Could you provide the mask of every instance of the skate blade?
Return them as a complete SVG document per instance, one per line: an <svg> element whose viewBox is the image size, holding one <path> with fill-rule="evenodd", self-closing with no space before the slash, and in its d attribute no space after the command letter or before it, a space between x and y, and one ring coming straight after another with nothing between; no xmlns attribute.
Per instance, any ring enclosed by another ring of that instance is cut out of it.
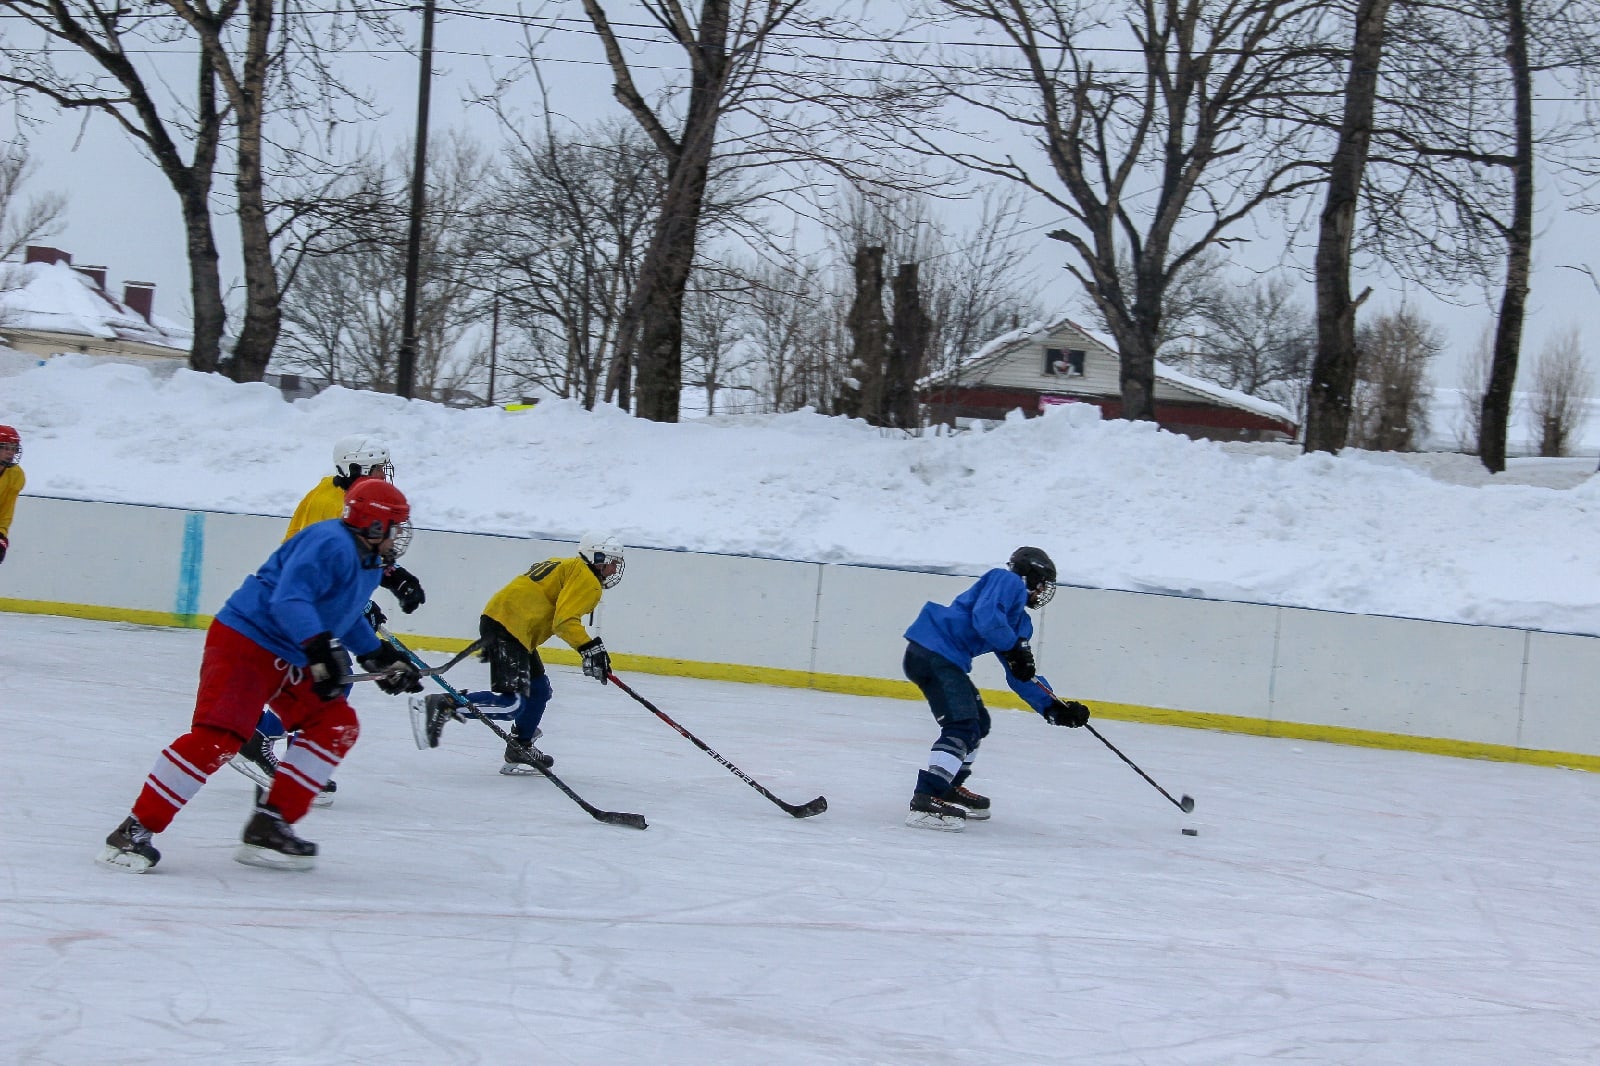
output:
<svg viewBox="0 0 1600 1066"><path fill-rule="evenodd" d="M426 750L437 745L429 743L427 732L428 713L426 707L424 697L414 697L409 700L409 705L414 741L418 749Z"/></svg>
<svg viewBox="0 0 1600 1066"><path fill-rule="evenodd" d="M268 869L289 870L311 870L315 864L315 856L296 856L288 855L269 849L241 843L235 851L234 858L239 863Z"/></svg>
<svg viewBox="0 0 1600 1066"><path fill-rule="evenodd" d="M320 792L313 798L311 806L317 809L327 808L333 805L335 797L335 793L327 792Z"/></svg>
<svg viewBox="0 0 1600 1066"><path fill-rule="evenodd" d="M525 764L515 763L504 763L498 772L504 776L544 776L539 769Z"/></svg>
<svg viewBox="0 0 1600 1066"><path fill-rule="evenodd" d="M980 821L989 819L991 815L990 809L981 809L963 808L967 811L966 818L967 821Z"/></svg>
<svg viewBox="0 0 1600 1066"><path fill-rule="evenodd" d="M106 844L96 858L97 863L122 872L141 874L149 872L155 864L146 857L132 852L127 852Z"/></svg>
<svg viewBox="0 0 1600 1066"><path fill-rule="evenodd" d="M907 818L904 824L909 827L951 832L964 832L966 819L956 816L945 816L926 812L912 811Z"/></svg>
<svg viewBox="0 0 1600 1066"><path fill-rule="evenodd" d="M228 765L254 782L258 786L270 789L272 781L257 765L241 755L235 755L229 761Z"/></svg>

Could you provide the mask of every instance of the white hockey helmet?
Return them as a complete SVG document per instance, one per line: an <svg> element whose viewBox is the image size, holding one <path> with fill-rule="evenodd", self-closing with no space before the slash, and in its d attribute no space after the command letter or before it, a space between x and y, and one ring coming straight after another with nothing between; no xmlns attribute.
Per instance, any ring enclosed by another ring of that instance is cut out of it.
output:
<svg viewBox="0 0 1600 1066"><path fill-rule="evenodd" d="M383 478L393 480L393 466L388 448L371 435L359 434L342 438L333 447L333 462L338 477L347 478L366 476L377 476L377 471L381 469Z"/></svg>
<svg viewBox="0 0 1600 1066"><path fill-rule="evenodd" d="M614 587L621 581L625 565L625 548L613 534L592 532L584 534L579 542L578 553L600 580L603 588L609 589ZM607 572L608 565L615 567Z"/></svg>

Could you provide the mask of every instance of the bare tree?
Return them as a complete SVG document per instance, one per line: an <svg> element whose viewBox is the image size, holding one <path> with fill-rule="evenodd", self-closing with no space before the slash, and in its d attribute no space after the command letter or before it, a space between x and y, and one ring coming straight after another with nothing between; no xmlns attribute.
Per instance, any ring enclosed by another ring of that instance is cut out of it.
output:
<svg viewBox="0 0 1600 1066"><path fill-rule="evenodd" d="M1567 455L1573 440L1580 435L1588 417L1588 403L1593 391L1593 377L1586 365L1579 330L1570 328L1546 340L1535 365L1533 382L1528 399L1530 413L1539 433L1539 455L1543 457L1559 457Z"/></svg>
<svg viewBox="0 0 1600 1066"><path fill-rule="evenodd" d="M988 35L998 46L928 65L924 90L931 109L959 103L1030 138L1044 149L1053 182L1006 152L967 147L936 131L926 114L901 122L895 132L900 142L982 173L1019 183L1068 215L1069 225L1050 234L1072 250L1068 269L1094 302L1120 350L1124 417L1153 419L1154 358L1162 335L1166 296L1175 276L1203 251L1226 241L1230 230L1259 206L1322 181L1320 169L1307 163L1299 125L1272 121L1285 98L1309 88L1324 61L1317 41L1322 5L1298 0L1261 0L1252 4L1149 5L1127 1L1080 8L1044 0L926 0L928 15L954 32ZM1117 21L1138 50L1113 70L1104 69L1085 42ZM1132 284L1125 284L1124 262L1130 266Z"/></svg>
<svg viewBox="0 0 1600 1066"><path fill-rule="evenodd" d="M701 387L706 393L706 414L717 414L717 395L729 389L748 389L752 353L739 332L739 308L728 288L712 288L692 282L683 299L683 383Z"/></svg>
<svg viewBox="0 0 1600 1066"><path fill-rule="evenodd" d="M825 284L824 271L812 261L791 256L776 264L761 263L747 270L748 288L742 300L743 333L754 352L754 382L772 411L788 411L811 407L830 414L848 371L840 354L849 349L843 326L846 306Z"/></svg>
<svg viewBox="0 0 1600 1066"><path fill-rule="evenodd" d="M37 97L66 112L105 113L154 160L178 197L185 228L194 320L190 367L207 372L218 368L226 316L212 217L211 198L227 103L220 98L212 60L173 20L167 8L130 10L119 5L108 7L91 0L16 0L5 7L24 27L42 32L47 40L60 41L89 60L88 71L57 65L55 52L27 47L14 28L0 31L0 82ZM194 63L190 93L174 92L150 52L183 49Z"/></svg>
<svg viewBox="0 0 1600 1066"><path fill-rule="evenodd" d="M1303 413L1307 385L1318 336L1310 313L1296 302L1296 285L1284 274L1275 274L1242 287L1221 281L1211 284L1191 314L1196 328L1184 351L1163 356L1166 360L1220 385L1283 404L1298 417Z"/></svg>
<svg viewBox="0 0 1600 1066"><path fill-rule="evenodd" d="M280 329L279 290L265 177L269 169L268 118L293 123L310 116L332 122L341 101L360 101L334 75L328 61L369 30L383 34L388 14L369 5L332 9L295 0L228 0L219 6L193 0L159 0L132 8L95 0L12 0L5 8L26 26L68 46L75 58L57 67L54 54L8 32L0 42L0 79L63 110L106 114L153 159L178 195L185 224L195 322L190 366L207 371L219 368L226 313L213 225L213 189L224 148L231 148L233 197L244 265L244 313L227 369L237 380L259 380L270 359ZM188 87L173 77L169 62L176 55L195 65Z"/></svg>
<svg viewBox="0 0 1600 1066"><path fill-rule="evenodd" d="M1471 353L1461 364L1459 378L1459 393L1461 400L1455 430L1457 446L1465 454L1478 455L1482 424L1482 407L1480 401L1493 362L1494 350L1494 334L1492 330L1481 334Z"/></svg>
<svg viewBox="0 0 1600 1066"><path fill-rule="evenodd" d="M49 192L24 198L24 189L35 169L35 165L23 147L12 145L0 152L0 259L11 260L22 254L26 247L48 236L62 225L67 203L65 195L59 192Z"/></svg>
<svg viewBox="0 0 1600 1066"><path fill-rule="evenodd" d="M614 360L620 323L636 284L642 251L650 235L665 178L661 158L640 131L622 123L610 122L570 133L559 133L547 124L543 137L517 136L507 152L505 169L490 191L488 212L476 225L472 251L490 270L483 296L500 301L507 325L518 336L517 350L502 363L513 379L593 406L602 394L607 371Z"/></svg>
<svg viewBox="0 0 1600 1066"><path fill-rule="evenodd" d="M1428 433L1430 391L1427 385L1429 364L1443 346L1440 331L1410 308L1381 314L1357 330L1358 379L1353 398L1348 445L1375 451L1416 451Z"/></svg>
<svg viewBox="0 0 1600 1066"><path fill-rule="evenodd" d="M339 384L393 391L402 325L403 271L408 220L403 211L410 152L396 154L386 167L370 167L353 195L358 199L342 216L346 225L322 230L297 263L299 276L283 297L284 334L278 356L284 368L315 373ZM463 251L475 220L484 216L483 194L490 168L479 146L456 134L443 150L430 152L429 184L437 192L435 207L424 220L418 307L418 347L416 373L419 394L444 398L471 378L482 354L462 350L465 334L475 319L474 260Z"/></svg>
<svg viewBox="0 0 1600 1066"><path fill-rule="evenodd" d="M584 9L601 39L614 80L614 95L649 137L665 161L666 183L652 235L644 253L637 283L619 328L618 359L607 384L607 397L620 393L626 401L628 375L636 373L638 415L657 421L677 421L682 377L682 302L693 266L720 123L726 114L759 80L766 50L773 36L791 20L803 0L702 0L694 15L678 0L637 0L647 16L665 29L667 40L682 50L688 84L677 132L671 130L666 106L652 106L637 86L633 68L605 7L597 0L583 0Z"/></svg>
<svg viewBox="0 0 1600 1066"><path fill-rule="evenodd" d="M1368 293L1351 298L1350 281L1357 207L1370 152L1380 64L1384 54L1386 23L1391 0L1356 0L1352 44L1344 87L1343 109L1335 150L1329 164L1316 253L1317 353L1312 365L1304 437L1305 450L1337 451L1347 437L1351 408L1350 395L1357 376L1356 312Z"/></svg>
<svg viewBox="0 0 1600 1066"><path fill-rule="evenodd" d="M829 243L843 276L858 247L881 246L887 263L917 265L920 302L929 319L924 373L948 371L996 335L1046 315L1033 297L1039 283L1025 263L1024 243L1032 236L1023 216L1025 191L1015 188L987 189L969 200L938 202L925 193L908 189L883 189L856 184L849 188L839 204L823 216L830 221ZM951 226L949 215L969 215L966 226Z"/></svg>

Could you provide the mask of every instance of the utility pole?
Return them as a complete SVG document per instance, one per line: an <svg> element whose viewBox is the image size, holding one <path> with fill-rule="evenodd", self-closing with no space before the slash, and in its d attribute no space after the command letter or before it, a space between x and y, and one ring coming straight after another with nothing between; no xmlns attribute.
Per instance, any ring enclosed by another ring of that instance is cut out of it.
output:
<svg viewBox="0 0 1600 1066"><path fill-rule="evenodd" d="M405 266L402 337L397 360L396 394L408 399L413 397L416 357L418 346L416 323L420 250L425 201L426 162L431 84L435 0L424 0L415 148L411 187L410 220Z"/></svg>

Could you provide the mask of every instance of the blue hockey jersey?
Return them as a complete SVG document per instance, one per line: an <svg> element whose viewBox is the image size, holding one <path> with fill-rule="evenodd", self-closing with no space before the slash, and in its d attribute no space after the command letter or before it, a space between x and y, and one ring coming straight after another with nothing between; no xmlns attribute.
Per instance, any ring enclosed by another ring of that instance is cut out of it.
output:
<svg viewBox="0 0 1600 1066"><path fill-rule="evenodd" d="M282 544L230 597L216 618L291 664L306 665L301 642L323 631L332 632L357 659L375 650L380 642L362 613L383 576L382 561L365 551L348 528L337 518L312 524Z"/></svg>
<svg viewBox="0 0 1600 1066"><path fill-rule="evenodd" d="M975 656L994 652L1005 668L1008 685L1035 710L1048 706L1053 700L1037 683L1018 681L1005 664L1002 654L1033 635L1033 623L1026 610L1028 594L1024 579L1007 569L993 568L947 606L928 601L904 636L970 673Z"/></svg>

